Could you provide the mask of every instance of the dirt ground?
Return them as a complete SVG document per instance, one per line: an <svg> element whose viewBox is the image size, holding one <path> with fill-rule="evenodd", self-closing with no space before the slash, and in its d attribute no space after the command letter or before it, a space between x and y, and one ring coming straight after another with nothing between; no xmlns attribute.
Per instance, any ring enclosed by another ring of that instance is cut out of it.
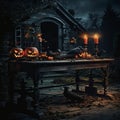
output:
<svg viewBox="0 0 120 120"><path fill-rule="evenodd" d="M93 96L87 95L83 93L82 96L84 99L83 101L79 102L72 102L67 99L66 98L63 94L63 89L62 87L49 89L41 91L40 92L40 101L39 108L40 108L38 112L39 113L39 117L37 117L34 115L30 113L29 114L16 111L8 113L4 114L6 115L1 115L7 117L7 119L0 118L2 120L120 120L120 84L112 84L114 85L109 85L107 92L107 96L103 96L103 89L101 86L98 90L99 95ZM75 87L69 87L72 89Z"/></svg>
<svg viewBox="0 0 120 120"><path fill-rule="evenodd" d="M62 93L58 92L58 93L54 91L54 92L49 90L49 92L47 92L47 96L45 97L44 98L44 94L41 94L42 98L40 105L42 109L42 106L44 110L45 110L43 119L52 120L120 120L120 85L115 84L110 86L109 87L107 91L107 96L103 96L103 91L102 89L98 90L99 95L95 96L83 95L84 96L84 100L81 102L72 102L66 99L64 95Z"/></svg>

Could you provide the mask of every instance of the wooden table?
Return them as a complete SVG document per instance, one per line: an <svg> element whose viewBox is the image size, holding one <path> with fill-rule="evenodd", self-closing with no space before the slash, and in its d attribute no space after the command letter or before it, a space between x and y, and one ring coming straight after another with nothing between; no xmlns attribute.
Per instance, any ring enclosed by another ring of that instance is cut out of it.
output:
<svg viewBox="0 0 120 120"><path fill-rule="evenodd" d="M19 72L26 72L30 74L33 79L34 86L33 91L34 89L34 96L35 106L38 106L39 102L39 85L38 87L39 79L39 75L43 76L42 75L42 73L46 72L57 71L67 71L71 70L75 71L83 69L95 69L97 68L102 70L104 74L103 74L104 79L103 80L104 93L105 95L107 91L108 75L108 70L110 62L111 62L115 59L105 58L103 59L82 59L74 60L76 59L62 60L44 61L17 61L13 60L9 61L8 65L9 75L9 97L11 102L13 102L14 98L14 90L15 84L14 86L15 75Z"/></svg>

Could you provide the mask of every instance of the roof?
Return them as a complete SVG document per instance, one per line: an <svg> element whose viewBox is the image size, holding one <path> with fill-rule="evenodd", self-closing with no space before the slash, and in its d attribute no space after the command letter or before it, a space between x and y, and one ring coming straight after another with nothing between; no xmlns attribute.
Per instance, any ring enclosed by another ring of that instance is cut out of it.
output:
<svg viewBox="0 0 120 120"><path fill-rule="evenodd" d="M72 16L61 4L57 1L49 1L51 2L46 2L48 3L44 5L46 6L43 6L41 5L42 8L40 9L44 9L44 10L48 8L52 8L57 14L58 15L65 21L67 22L65 23L68 23L72 29L77 30L82 32L86 32L86 29ZM40 13L39 13L35 14L35 15L30 17L28 20L24 21L24 23L29 23L30 24L34 23L40 19L40 17L39 19Z"/></svg>
<svg viewBox="0 0 120 120"><path fill-rule="evenodd" d="M64 18L68 23L69 24L71 24L69 25L76 27L73 29L77 29L83 31L84 32L87 30L72 16L59 2L57 2L57 6L55 8L56 12Z"/></svg>

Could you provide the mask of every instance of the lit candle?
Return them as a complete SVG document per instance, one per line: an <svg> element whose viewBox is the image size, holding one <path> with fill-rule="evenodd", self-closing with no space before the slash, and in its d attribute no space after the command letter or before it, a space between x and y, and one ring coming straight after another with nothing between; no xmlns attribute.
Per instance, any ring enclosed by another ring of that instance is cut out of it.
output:
<svg viewBox="0 0 120 120"><path fill-rule="evenodd" d="M86 34L83 36L84 42L84 44L88 44L88 36Z"/></svg>
<svg viewBox="0 0 120 120"><path fill-rule="evenodd" d="M94 42L95 44L99 44L99 38L98 34L95 34L94 37Z"/></svg>

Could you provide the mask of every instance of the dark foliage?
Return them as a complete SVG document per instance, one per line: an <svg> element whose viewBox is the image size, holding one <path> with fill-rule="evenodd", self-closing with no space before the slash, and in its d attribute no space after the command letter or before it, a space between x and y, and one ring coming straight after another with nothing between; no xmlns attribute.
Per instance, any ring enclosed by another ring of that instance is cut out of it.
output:
<svg viewBox="0 0 120 120"><path fill-rule="evenodd" d="M117 50L120 46L120 43L118 48L117 46L115 49L114 45L115 47L115 38L119 32L120 30L120 17L118 13L112 9L111 5L108 5L105 11L102 21L101 29L102 33L103 42L102 45L103 43L103 48L107 51L109 55L115 55L113 54L115 50L116 52Z"/></svg>
<svg viewBox="0 0 120 120"><path fill-rule="evenodd" d="M114 51L114 55L116 58L120 58L120 33L116 36L115 43L115 47L114 45L115 50Z"/></svg>
<svg viewBox="0 0 120 120"><path fill-rule="evenodd" d="M11 44L8 45L12 47L14 43L14 30L16 25L20 22L25 20L29 18L30 15L38 10L40 3L40 1L38 0L30 0L29 2L26 0L0 0L0 54L4 51L2 46L4 46L4 41L7 41Z"/></svg>
<svg viewBox="0 0 120 120"><path fill-rule="evenodd" d="M75 11L73 9L69 9L68 11L73 17L75 15Z"/></svg>

